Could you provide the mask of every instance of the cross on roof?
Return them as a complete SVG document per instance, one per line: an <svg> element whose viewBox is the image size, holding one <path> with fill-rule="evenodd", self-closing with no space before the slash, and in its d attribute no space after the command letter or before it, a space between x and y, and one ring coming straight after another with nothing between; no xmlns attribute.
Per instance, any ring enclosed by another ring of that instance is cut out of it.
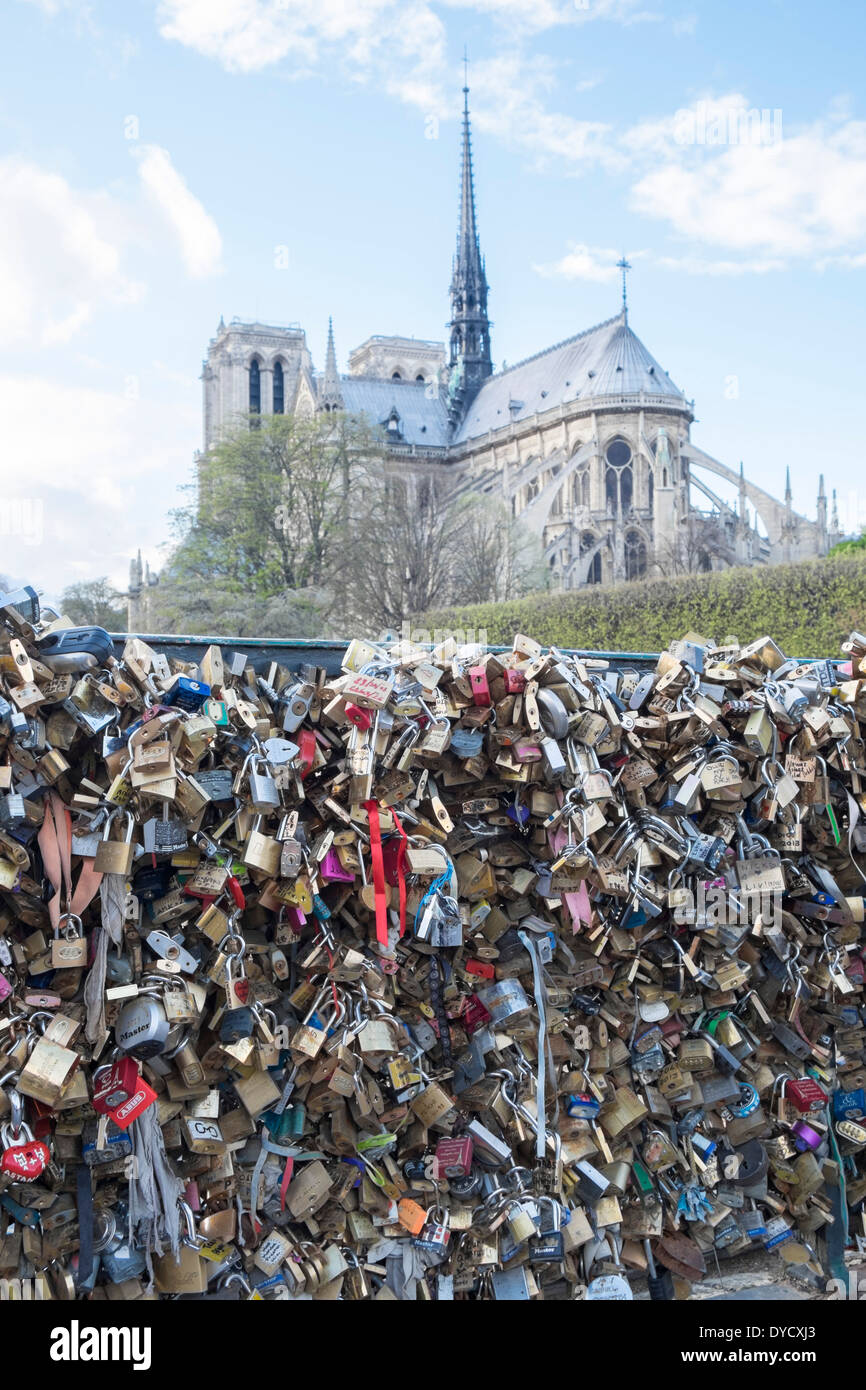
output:
<svg viewBox="0 0 866 1390"><path fill-rule="evenodd" d="M627 315L627 274L632 268L624 253L620 260L616 263L617 267L622 273L622 298L623 312Z"/></svg>

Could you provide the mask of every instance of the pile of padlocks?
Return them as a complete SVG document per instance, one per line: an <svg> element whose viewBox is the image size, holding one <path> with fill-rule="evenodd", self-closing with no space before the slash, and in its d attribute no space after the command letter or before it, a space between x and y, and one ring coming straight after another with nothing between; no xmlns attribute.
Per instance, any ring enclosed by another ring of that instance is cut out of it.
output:
<svg viewBox="0 0 866 1390"><path fill-rule="evenodd" d="M790 662L769 637L748 645L676 641L649 673L616 671L516 636L510 653L442 644L431 652L350 642L337 677L315 668L254 670L245 657L211 646L193 667L130 638L118 656L102 630L43 624L24 590L0 602L0 1278L44 1277L55 1297L78 1298L559 1299L685 1296L721 1256L799 1245L815 1263L830 1227L862 1235L866 1140L862 847L866 638L853 633L843 662Z"/></svg>

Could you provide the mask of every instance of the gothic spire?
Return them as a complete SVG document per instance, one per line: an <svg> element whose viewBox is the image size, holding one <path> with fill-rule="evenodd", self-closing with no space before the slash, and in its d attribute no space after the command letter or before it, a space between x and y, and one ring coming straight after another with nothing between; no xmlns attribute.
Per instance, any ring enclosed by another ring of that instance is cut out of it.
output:
<svg viewBox="0 0 866 1390"><path fill-rule="evenodd" d="M464 100L461 160L460 204L456 251L453 263L451 286L450 355L451 385L450 390L452 423L456 423L484 380L492 374L487 306L488 288L477 228L468 98L469 88L467 83L463 88Z"/></svg>
<svg viewBox="0 0 866 1390"><path fill-rule="evenodd" d="M327 411L340 410L343 404L335 350L332 318L329 316L329 324L325 368L323 377L320 384L320 407Z"/></svg>

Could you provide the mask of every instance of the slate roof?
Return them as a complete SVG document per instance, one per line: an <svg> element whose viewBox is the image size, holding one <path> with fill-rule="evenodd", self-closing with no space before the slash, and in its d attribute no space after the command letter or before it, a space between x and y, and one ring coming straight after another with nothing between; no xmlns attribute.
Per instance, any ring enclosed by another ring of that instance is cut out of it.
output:
<svg viewBox="0 0 866 1390"><path fill-rule="evenodd" d="M374 424L386 423L394 406L399 414L402 442L422 447L446 447L449 442L447 408L443 392L431 399L428 395L426 385L422 383L345 376L340 378L340 387L345 411L351 414L366 414Z"/></svg>
<svg viewBox="0 0 866 1390"><path fill-rule="evenodd" d="M458 444L557 406L584 398L619 397L643 392L685 407L686 398L634 333L622 313L487 379L472 402L452 441Z"/></svg>

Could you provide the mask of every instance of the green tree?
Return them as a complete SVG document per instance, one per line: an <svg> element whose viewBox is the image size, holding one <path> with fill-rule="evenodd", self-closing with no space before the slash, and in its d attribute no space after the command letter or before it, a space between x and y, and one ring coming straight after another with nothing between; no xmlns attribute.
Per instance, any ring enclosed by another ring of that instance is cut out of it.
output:
<svg viewBox="0 0 866 1390"><path fill-rule="evenodd" d="M839 543L832 547L828 553L831 555L836 555L854 553L860 553L866 550L866 529L864 529L859 537L851 540L846 540Z"/></svg>
<svg viewBox="0 0 866 1390"><path fill-rule="evenodd" d="M334 574L341 561L351 493L368 469L383 457L382 440L365 420L341 413L306 415L247 416L200 460L187 505L172 514L176 544L164 567L152 604L159 625L174 630L270 636L325 636L335 608Z"/></svg>
<svg viewBox="0 0 866 1390"><path fill-rule="evenodd" d="M174 527L180 543L170 562L171 575L257 598L325 584L345 522L348 495L360 467L381 454L381 444L365 421L342 414L252 416L241 422L201 459L189 504L174 514Z"/></svg>
<svg viewBox="0 0 866 1390"><path fill-rule="evenodd" d="M83 581L69 586L63 591L60 601L60 611L77 625L98 625L112 632L126 631L127 615L125 596L111 585L105 576L91 581Z"/></svg>

